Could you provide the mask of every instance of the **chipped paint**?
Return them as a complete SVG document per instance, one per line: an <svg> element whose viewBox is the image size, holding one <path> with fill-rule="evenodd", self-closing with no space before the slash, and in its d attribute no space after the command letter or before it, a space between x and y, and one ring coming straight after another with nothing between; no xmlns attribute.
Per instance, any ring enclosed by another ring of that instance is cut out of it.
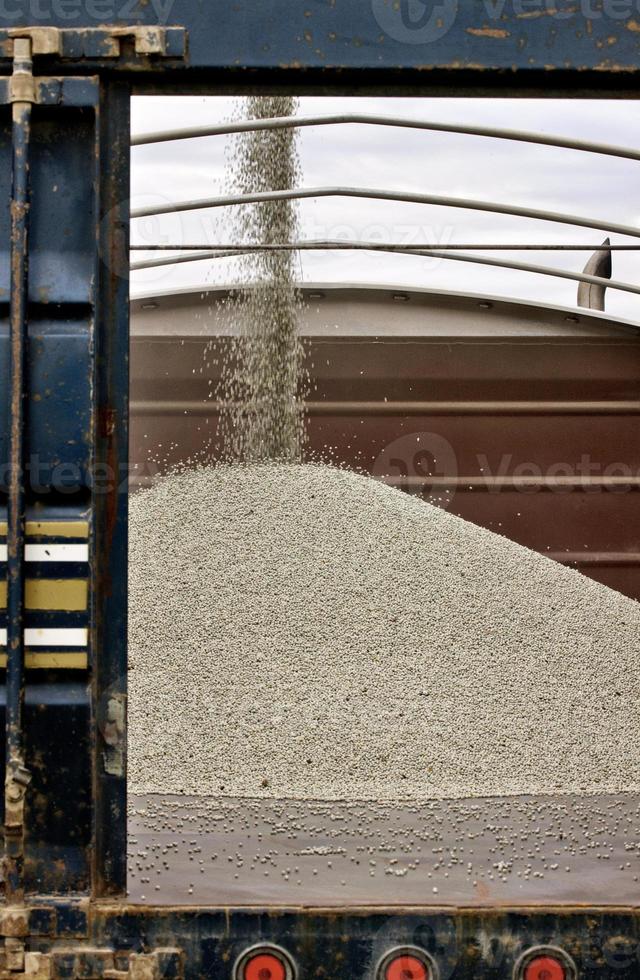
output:
<svg viewBox="0 0 640 980"><path fill-rule="evenodd" d="M108 698L104 718L100 726L103 742L102 758L105 772L109 775L122 777L125 771L126 735L126 700L124 694L115 694Z"/></svg>
<svg viewBox="0 0 640 980"><path fill-rule="evenodd" d="M510 36L510 32L504 29L492 28L485 27L483 28L466 28L466 33L479 37L484 37L496 39L503 39Z"/></svg>

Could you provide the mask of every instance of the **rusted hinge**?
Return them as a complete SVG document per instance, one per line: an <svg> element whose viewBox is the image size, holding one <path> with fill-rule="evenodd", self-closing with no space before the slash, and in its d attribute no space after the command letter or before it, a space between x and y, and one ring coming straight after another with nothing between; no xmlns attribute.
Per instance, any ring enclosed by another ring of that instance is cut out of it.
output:
<svg viewBox="0 0 640 980"><path fill-rule="evenodd" d="M15 761L7 769L5 781L4 852L2 860L2 874L6 896L10 902L16 900L21 889L22 866L24 854L24 815L26 791L31 781L31 772L19 761ZM5 937L5 959L12 964L9 968L13 970L22 970L24 963L24 944L22 937L27 934L27 912L21 905L14 907L11 903L0 912L0 936Z"/></svg>
<svg viewBox="0 0 640 980"><path fill-rule="evenodd" d="M0 914L0 934L4 941L4 946L0 955L0 976L16 976L25 972L26 966L26 958L25 945L29 930L29 910L23 906L10 907L3 908Z"/></svg>
<svg viewBox="0 0 640 980"><path fill-rule="evenodd" d="M14 40L27 38L31 41L32 55L58 58L119 59L127 52L127 46L138 57L184 59L186 48L186 30L177 26L139 25L128 25L123 27L81 28L65 28L30 26L0 31L0 55L12 58Z"/></svg>
<svg viewBox="0 0 640 980"><path fill-rule="evenodd" d="M26 790L31 781L31 772L22 765L17 765L7 770L5 785L5 828L22 828L24 820L24 803Z"/></svg>

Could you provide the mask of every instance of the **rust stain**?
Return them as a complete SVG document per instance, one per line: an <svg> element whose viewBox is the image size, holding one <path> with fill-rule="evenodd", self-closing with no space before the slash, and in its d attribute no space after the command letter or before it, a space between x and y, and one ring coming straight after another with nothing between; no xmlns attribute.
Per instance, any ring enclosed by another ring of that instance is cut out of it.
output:
<svg viewBox="0 0 640 980"><path fill-rule="evenodd" d="M504 39L510 36L510 32L504 29L492 28L485 27L487 28L466 28L465 32L472 35L480 37L487 37L497 39Z"/></svg>
<svg viewBox="0 0 640 980"><path fill-rule="evenodd" d="M11 937L18 938L27 936L29 933L28 914L26 908L7 908L2 916L1 925L1 932L3 937Z"/></svg>
<svg viewBox="0 0 640 980"><path fill-rule="evenodd" d="M98 427L100 438L111 438L115 432L117 416L115 409L109 407L105 408L104 407L99 410L98 417Z"/></svg>
<svg viewBox="0 0 640 980"><path fill-rule="evenodd" d="M638 70L632 66L619 65L607 60L606 61L596 64L592 70L597 71L608 72L620 74L621 73L633 74Z"/></svg>
<svg viewBox="0 0 640 980"><path fill-rule="evenodd" d="M454 71L460 70L473 71L487 75L497 71L495 67L489 66L485 63L480 63L469 60L457 59L446 63L446 65L420 64L415 66L415 70L422 73L439 71L444 69ZM590 72L603 72L633 75L637 73L638 68L632 64L619 64L608 60L592 65L573 65L570 70L578 75ZM562 71L562 66L552 63L541 64L534 57L528 60L529 65L547 73ZM504 67L500 69L502 75L510 74L515 76L520 69L518 65L514 64L509 67ZM640 32L640 23L636 28Z"/></svg>
<svg viewBox="0 0 640 980"><path fill-rule="evenodd" d="M101 732L105 746L103 753L103 763L105 772L111 775L118 776L124 776L124 764L126 740L125 730L126 726L125 716L126 712L124 695L118 694L110 698L107 705L106 716L101 726Z"/></svg>
<svg viewBox="0 0 640 980"><path fill-rule="evenodd" d="M634 32L640 32L640 24L638 21L631 19L626 25L627 30Z"/></svg>
<svg viewBox="0 0 640 980"><path fill-rule="evenodd" d="M477 894L480 901L490 903L491 901L491 893L486 883L482 882L478 882L477 890Z"/></svg>

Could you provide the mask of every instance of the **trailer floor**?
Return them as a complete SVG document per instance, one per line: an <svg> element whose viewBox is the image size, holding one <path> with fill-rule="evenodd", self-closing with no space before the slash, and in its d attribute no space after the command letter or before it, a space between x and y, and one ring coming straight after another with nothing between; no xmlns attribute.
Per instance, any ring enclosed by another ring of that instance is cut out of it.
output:
<svg viewBox="0 0 640 980"><path fill-rule="evenodd" d="M628 795L513 797L415 803L293 801L200 798L154 795L129 797L129 898L133 903L220 905L412 905L561 904L640 905L640 796Z"/></svg>

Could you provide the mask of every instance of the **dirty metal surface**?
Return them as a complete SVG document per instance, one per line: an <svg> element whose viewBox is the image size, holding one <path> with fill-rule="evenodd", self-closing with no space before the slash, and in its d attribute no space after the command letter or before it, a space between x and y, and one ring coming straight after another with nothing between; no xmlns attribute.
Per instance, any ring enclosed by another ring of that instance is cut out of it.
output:
<svg viewBox="0 0 640 980"><path fill-rule="evenodd" d="M126 352L111 355L108 345L127 332L125 278L97 255L98 227L104 249L126 248L126 218L113 205L127 199L128 168L112 199L106 192L120 177L114 135L105 136L109 166L98 167L109 98L96 78L41 79L36 85L45 98L33 108L31 144L28 327L25 375L27 410L24 428L25 492L27 509L24 625L26 650L25 756L33 777L26 800L26 892L51 894L88 892L95 880L108 881L124 848L124 808L114 805L119 792L124 799L124 776L105 773L103 740L97 735L95 718L109 712L111 670L118 678L125 674L116 653L124 648L121 614L114 612L108 623L120 639L102 643L102 608L92 600L96 591L107 604L114 595L119 610L123 606L121 594L107 585L109 564L95 541L96 512L90 496L101 473L101 506L117 505L121 484L115 469L112 492L104 492L104 456L96 434L98 412L108 419L105 403L114 402L112 389L102 383L102 367L118 379L121 400L127 395ZM0 291L0 378L8 374L9 202L11 190L11 107L0 104ZM11 545L7 534L6 467L11 417L7 403L0 408L0 568L6 574ZM7 594L0 586L0 670L6 664ZM101 837L102 780L118 790L107 800L107 832ZM112 310L100 291L117 277L121 305ZM4 717L11 700L0 687L0 714ZM122 120L123 146L128 147L128 114ZM103 340L96 337L96 323L111 333ZM91 692L88 686L88 668L97 664ZM120 569L121 551L112 547L113 559ZM119 321L120 333L110 328L110 317ZM7 97L7 85L0 86L0 103ZM105 427L113 443L115 424ZM110 849L116 852L115 860L106 860Z"/></svg>
<svg viewBox="0 0 640 980"><path fill-rule="evenodd" d="M497 73L508 72L508 84L525 80L515 75L547 75L561 71L564 80L573 83L606 85L615 75L620 86L638 69L640 46L637 11L633 2L610 4L604 0L551 6L539 0L498 4L473 0L445 0L437 5L398 3L376 0L367 3L271 0L258 4L244 0L235 4L203 3L199 0L151 0L145 3L93 4L44 2L35 6L27 0L16 0L0 9L0 31L28 25L54 25L78 32L76 67L88 58L111 69L114 58L101 59L100 50L82 44L80 31L100 26L141 24L184 27L189 40L185 67L180 60L148 56L140 62L126 57L119 67L137 67L139 75L179 72L182 78L196 72L220 73L234 71L241 76L251 70L283 75L319 71L337 81L337 71L369 72L369 83L373 74L411 77L414 84L430 84L440 73L481 76L493 70L492 82L506 84Z"/></svg>
<svg viewBox="0 0 640 980"><path fill-rule="evenodd" d="M375 980L379 961L399 946L411 945L431 961L438 980L512 980L515 965L524 954L541 945L555 947L574 962L580 980L636 980L640 958L640 915L637 910L587 906L579 908L537 907L463 909L439 906L306 908L292 903L284 907L193 906L171 907L40 899L28 912L30 960L49 968L27 974L33 980L67 980L71 977L154 980L233 980L236 960L257 944L276 944L295 965L297 978L315 977L324 980Z"/></svg>
<svg viewBox="0 0 640 980"><path fill-rule="evenodd" d="M136 951L174 945L182 949L185 980L211 978L232 980L234 962L248 947L260 943L274 943L287 951L297 966L299 979L314 977L320 980L374 980L380 958L398 945L414 945L427 952L438 967L440 980L510 980L520 954L534 945L549 944L565 950L575 962L580 980L638 980L640 916L631 910L593 908L575 909L457 909L414 907L399 909L353 908L309 909L291 904L284 908L193 907L173 908L104 905L93 909L89 919L92 944Z"/></svg>
<svg viewBox="0 0 640 980"><path fill-rule="evenodd" d="M95 118L92 112L98 97L97 84L88 79L81 84L69 85L59 97L68 99L65 105L39 106L33 127L30 175L32 206L30 237L29 299L33 304L88 304L91 300L95 211L95 189L90 178L92 173ZM3 121L8 119L11 108L0 106L0 198L3 202L9 193L11 175L10 158L10 133ZM2 207L0 213L0 302L8 299L9 264L5 256L8 245L8 212ZM58 154L54 148L62 145L64 149Z"/></svg>
<svg viewBox="0 0 640 980"><path fill-rule="evenodd" d="M90 361L91 333L89 324L79 315L69 315L63 320L50 315L41 319L33 316L30 323L27 361L31 390L26 428L30 450L27 462L30 487L45 488L53 485L72 493L90 486L91 425L91 393L87 383ZM10 407L4 400L0 402L0 460L7 459ZM9 365L9 334L8 323L0 308L0 376ZM0 491L7 486L7 473L4 467L0 473Z"/></svg>
<svg viewBox="0 0 640 980"><path fill-rule="evenodd" d="M96 168L100 202L96 263L96 317L101 329L96 331L94 386L94 464L107 478L93 495L92 584L94 599L94 649L91 678L93 706L93 812L92 893L99 898L123 893L126 876L126 729L127 611L127 534L128 412L129 378L128 368L129 322L128 316L129 172L130 91L126 83L110 82L103 84Z"/></svg>
<svg viewBox="0 0 640 980"><path fill-rule="evenodd" d="M152 905L236 905L388 906L421 905L486 906L583 904L640 906L640 799L637 795L513 797L419 803L338 802L219 799L149 795L130 798L128 857L128 895L131 902Z"/></svg>
<svg viewBox="0 0 640 980"><path fill-rule="evenodd" d="M89 886L89 860L91 804L91 789L89 768L87 764L90 749L89 704L86 686L82 680L82 671L63 673L51 670L39 672L44 676L37 685L27 683L25 695L25 752L33 778L26 798L25 885L28 894L55 894L86 891ZM6 703L5 687L0 687L0 723L4 726ZM4 760L1 761L0 776L4 781Z"/></svg>

